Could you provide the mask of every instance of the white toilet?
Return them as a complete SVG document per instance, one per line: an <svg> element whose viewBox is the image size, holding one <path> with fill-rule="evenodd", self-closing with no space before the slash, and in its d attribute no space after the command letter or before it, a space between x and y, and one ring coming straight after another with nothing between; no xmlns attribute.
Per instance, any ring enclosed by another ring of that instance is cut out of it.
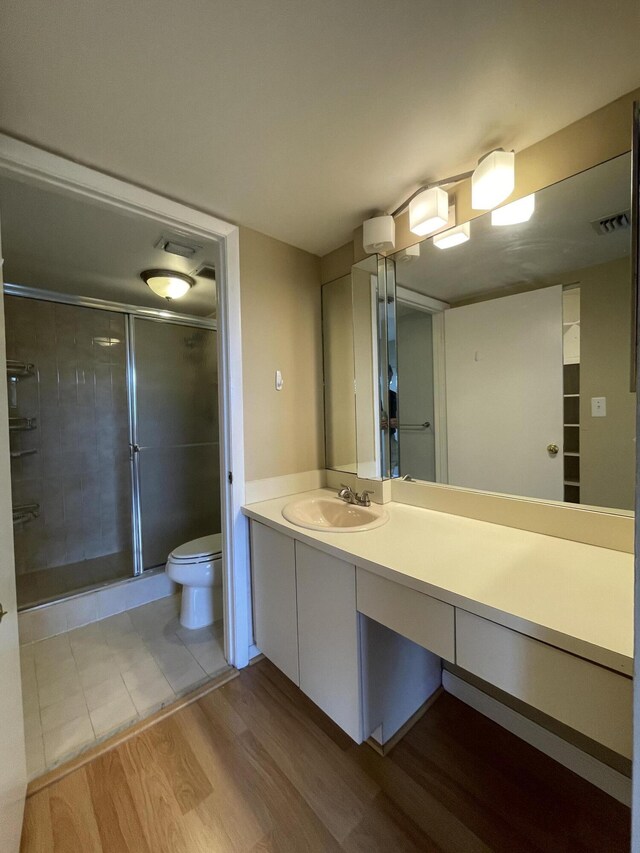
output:
<svg viewBox="0 0 640 853"><path fill-rule="evenodd" d="M165 569L166 574L175 582L183 585L180 622L185 627L191 629L201 628L213 624L215 619L214 610L214 586L221 584L221 534L214 534L190 541L178 547L169 555Z"/></svg>

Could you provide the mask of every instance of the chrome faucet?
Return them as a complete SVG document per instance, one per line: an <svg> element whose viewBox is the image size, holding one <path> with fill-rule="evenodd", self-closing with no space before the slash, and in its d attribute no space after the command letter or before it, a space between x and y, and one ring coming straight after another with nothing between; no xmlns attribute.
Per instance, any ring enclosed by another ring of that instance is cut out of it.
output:
<svg viewBox="0 0 640 853"><path fill-rule="evenodd" d="M338 497L346 502L346 503L356 505L367 507L371 506L370 491L364 490L359 494L353 491L351 487L343 484L341 488L338 492Z"/></svg>

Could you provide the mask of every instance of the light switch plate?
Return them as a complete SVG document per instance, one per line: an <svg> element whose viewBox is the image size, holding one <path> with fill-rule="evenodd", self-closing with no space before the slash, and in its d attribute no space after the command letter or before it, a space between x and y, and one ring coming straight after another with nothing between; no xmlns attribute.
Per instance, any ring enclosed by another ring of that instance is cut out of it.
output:
<svg viewBox="0 0 640 853"><path fill-rule="evenodd" d="M591 397L591 411L592 417L606 417L606 397Z"/></svg>

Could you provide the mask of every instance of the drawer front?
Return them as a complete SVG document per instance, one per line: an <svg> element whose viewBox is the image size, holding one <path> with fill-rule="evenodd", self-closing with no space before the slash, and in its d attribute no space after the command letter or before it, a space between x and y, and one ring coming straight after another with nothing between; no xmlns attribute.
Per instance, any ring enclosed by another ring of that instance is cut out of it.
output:
<svg viewBox="0 0 640 853"><path fill-rule="evenodd" d="M358 611L450 662L455 662L455 626L454 607L424 594L366 571L357 568L357 607Z"/></svg>
<svg viewBox="0 0 640 853"><path fill-rule="evenodd" d="M631 679L457 608L456 621L457 665L620 754L631 758L632 752L632 705L633 683Z"/></svg>

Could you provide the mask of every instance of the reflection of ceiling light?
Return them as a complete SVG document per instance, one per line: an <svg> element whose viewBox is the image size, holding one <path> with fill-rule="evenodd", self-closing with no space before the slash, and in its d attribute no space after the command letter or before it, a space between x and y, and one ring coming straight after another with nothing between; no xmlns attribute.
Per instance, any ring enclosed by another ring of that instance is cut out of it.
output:
<svg viewBox="0 0 640 853"><path fill-rule="evenodd" d="M169 270L157 269L143 271L140 276L154 293L168 300L176 299L184 296L195 283L192 277L182 273Z"/></svg>
<svg viewBox="0 0 640 853"><path fill-rule="evenodd" d="M420 244L416 243L398 252L394 256L394 261L402 263L408 263L420 257Z"/></svg>
<svg viewBox="0 0 640 853"><path fill-rule="evenodd" d="M434 187L425 190L409 202L409 227L412 233L421 236L427 235L446 225L448 221L449 211L449 200L447 192L440 187Z"/></svg>
<svg viewBox="0 0 640 853"><path fill-rule="evenodd" d="M527 222L533 215L535 208L535 194L531 194L502 207L491 211L491 222L492 226L504 226L517 224Z"/></svg>
<svg viewBox="0 0 640 853"><path fill-rule="evenodd" d="M472 208L488 210L495 207L507 198L513 191L515 184L515 153L501 150L494 150L480 161L472 176Z"/></svg>
<svg viewBox="0 0 640 853"><path fill-rule="evenodd" d="M105 347L109 347L114 346L120 343L122 341L118 338L114 337L94 337L93 342L99 346Z"/></svg>
<svg viewBox="0 0 640 853"><path fill-rule="evenodd" d="M466 222L454 228L448 230L432 237L434 245L441 249L450 248L462 244L470 239L470 223Z"/></svg>

